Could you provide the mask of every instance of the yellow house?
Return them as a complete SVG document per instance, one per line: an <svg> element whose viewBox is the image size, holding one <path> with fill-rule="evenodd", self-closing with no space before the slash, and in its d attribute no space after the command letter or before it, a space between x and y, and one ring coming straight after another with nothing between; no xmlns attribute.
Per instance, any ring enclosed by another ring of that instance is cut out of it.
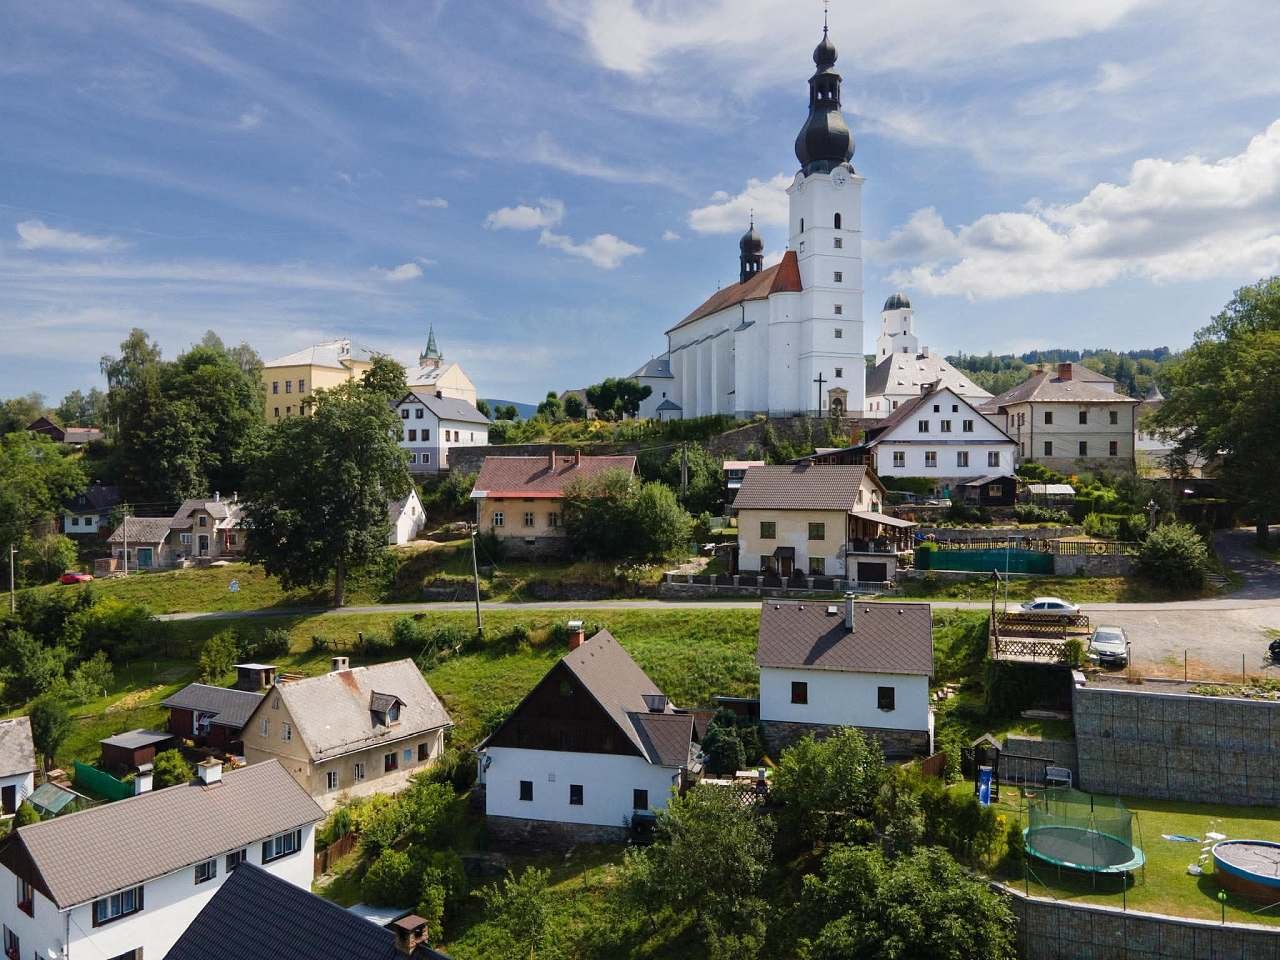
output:
<svg viewBox="0 0 1280 960"><path fill-rule="evenodd" d="M302 412L303 406L315 390L330 389L359 376L371 366L375 351L346 339L338 339L312 346L265 363L262 370L265 421L269 424Z"/></svg>
<svg viewBox="0 0 1280 960"><path fill-rule="evenodd" d="M444 748L444 734L453 722L411 658L351 669L345 657L333 657L333 670L320 676L278 682L269 689L243 729L245 757L250 765L275 758L327 812L345 798L395 792L407 785L409 778L437 761Z"/></svg>

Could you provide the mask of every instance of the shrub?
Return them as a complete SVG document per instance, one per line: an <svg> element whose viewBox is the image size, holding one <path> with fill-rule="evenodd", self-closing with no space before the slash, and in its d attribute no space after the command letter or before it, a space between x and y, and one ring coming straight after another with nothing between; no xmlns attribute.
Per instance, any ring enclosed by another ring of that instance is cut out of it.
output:
<svg viewBox="0 0 1280 960"><path fill-rule="evenodd" d="M356 649L361 653L367 655L375 655L388 652L394 649L395 643L392 637L377 631L362 631L357 634Z"/></svg>
<svg viewBox="0 0 1280 960"><path fill-rule="evenodd" d="M709 727L702 743L702 748L706 758L706 764L708 771L714 774L732 774L745 766L746 758L744 747L740 736L734 727L721 725L713 722Z"/></svg>
<svg viewBox="0 0 1280 960"><path fill-rule="evenodd" d="M206 639L199 658L200 678L203 682L216 683L230 673L240 654L239 645L233 632L229 630L223 630Z"/></svg>
<svg viewBox="0 0 1280 960"><path fill-rule="evenodd" d="M1140 540L1145 532L1145 517L1141 514L1113 514L1096 512L1087 514L1084 519L1084 531L1091 536L1107 539Z"/></svg>
<svg viewBox="0 0 1280 960"><path fill-rule="evenodd" d="M931 781L922 788L920 800L925 822L924 839L927 844L944 846L957 860L972 866L978 866L990 859L1000 835L1000 823L993 807L980 805L971 794L949 791L936 781Z"/></svg>
<svg viewBox="0 0 1280 960"><path fill-rule="evenodd" d="M489 564L495 564L501 562L506 556L505 542L493 532L484 532L477 534L475 539L478 562Z"/></svg>
<svg viewBox="0 0 1280 960"><path fill-rule="evenodd" d="M313 634L310 643L310 651L314 653L327 651L331 645L331 641L322 635L318 634Z"/></svg>
<svg viewBox="0 0 1280 960"><path fill-rule="evenodd" d="M14 830L27 825L40 822L42 818L32 805L24 799L16 810L14 822Z"/></svg>
<svg viewBox="0 0 1280 960"><path fill-rule="evenodd" d="M1209 553L1204 541L1189 524L1170 523L1159 526L1151 532L1140 548L1136 563L1137 571L1148 580L1177 589L1194 589L1203 587L1210 562Z"/></svg>
<svg viewBox="0 0 1280 960"><path fill-rule="evenodd" d="M83 703L104 695L114 682L114 671L111 662L104 651L99 650L90 658L80 663L72 672L69 683L69 695L76 703Z"/></svg>
<svg viewBox="0 0 1280 960"><path fill-rule="evenodd" d="M154 761L153 784L156 789L172 786L189 782L195 774L192 767L177 749L169 749L156 754Z"/></svg>
<svg viewBox="0 0 1280 960"><path fill-rule="evenodd" d="M423 776L431 781L449 785L457 793L465 792L475 784L478 772L476 756L470 752L451 746L440 755Z"/></svg>
<svg viewBox="0 0 1280 960"><path fill-rule="evenodd" d="M418 914L428 921L428 928L437 939L443 939L441 934L449 917L457 912L467 900L467 878L460 858L453 851L437 851L428 855L421 867L421 888L418 903Z"/></svg>
<svg viewBox="0 0 1280 960"><path fill-rule="evenodd" d="M262 636L255 642L250 645L250 650L246 652L253 658L263 660L282 657L289 653L290 641L290 635L288 629L277 627L268 627L263 632Z"/></svg>
<svg viewBox="0 0 1280 960"><path fill-rule="evenodd" d="M1023 834L1020 820L1014 820L1009 825L1006 835L1006 843L1007 853L1006 860L1008 867L1014 870L1020 869L1025 859L1025 838Z"/></svg>
<svg viewBox="0 0 1280 960"><path fill-rule="evenodd" d="M390 639L395 648L402 651L416 651L426 644L428 633L424 625L419 621L410 616L396 618L391 628Z"/></svg>
<svg viewBox="0 0 1280 960"><path fill-rule="evenodd" d="M1030 503L1016 504L1013 510L1015 518L1022 523L1049 523L1066 525L1072 523L1072 516L1067 510L1056 509Z"/></svg>
<svg viewBox="0 0 1280 960"><path fill-rule="evenodd" d="M384 849L370 865L360 884L361 897L368 903L381 906L402 906L417 902L420 890L409 853L393 849Z"/></svg>
<svg viewBox="0 0 1280 960"><path fill-rule="evenodd" d="M22 582L28 584L47 583L56 579L65 571L76 568L78 559L76 546L69 537L59 534L51 534L41 537L31 537L21 540L17 563Z"/></svg>
<svg viewBox="0 0 1280 960"><path fill-rule="evenodd" d="M1077 637L1070 637L1063 643L1063 655L1066 665L1073 668L1078 668L1083 665L1085 658L1085 647L1083 641Z"/></svg>

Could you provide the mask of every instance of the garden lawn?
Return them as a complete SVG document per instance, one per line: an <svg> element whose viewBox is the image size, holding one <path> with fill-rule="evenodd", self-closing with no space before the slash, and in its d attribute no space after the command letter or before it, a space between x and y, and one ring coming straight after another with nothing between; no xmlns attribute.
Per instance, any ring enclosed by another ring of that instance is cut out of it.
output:
<svg viewBox="0 0 1280 960"><path fill-rule="evenodd" d="M1217 897L1219 888L1211 873L1200 877L1188 875L1187 867L1199 858L1201 844L1166 841L1161 834L1178 834L1201 837L1210 831L1224 834L1230 839L1275 839L1280 833L1280 811L1264 807L1236 807L1122 798L1135 815L1134 838L1146 856L1145 881L1141 870L1124 896L1115 877L1099 877L1096 892L1087 877L1071 877L1066 870L1060 882L1056 868L1029 857L1028 862L1035 873L1024 882L1021 874L1006 881L1035 895L1121 907L1126 900L1129 909L1219 921L1223 913ZM1280 908L1273 908L1261 914L1253 912L1261 906L1230 894L1225 915L1228 921L1280 925ZM1011 819L1020 817L1017 793L1013 788L1002 788L1002 812Z"/></svg>
<svg viewBox="0 0 1280 960"><path fill-rule="evenodd" d="M1034 576L1014 578L1009 584L1008 599L1011 606L1038 596L1057 596L1079 604L1110 602L1158 602L1193 599L1218 594L1210 589L1187 593L1167 590L1134 577ZM979 575L969 580L957 581L930 578L901 580L900 588L903 597L990 602L992 595L992 584L989 576ZM997 600L1002 603L1006 594L1002 585Z"/></svg>

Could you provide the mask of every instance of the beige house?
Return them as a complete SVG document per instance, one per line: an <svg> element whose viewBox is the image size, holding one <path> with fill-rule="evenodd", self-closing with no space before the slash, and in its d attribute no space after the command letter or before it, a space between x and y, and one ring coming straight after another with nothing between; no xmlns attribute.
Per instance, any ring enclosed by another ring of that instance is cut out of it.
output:
<svg viewBox="0 0 1280 960"><path fill-rule="evenodd" d="M453 725L449 715L412 660L406 659L350 669L346 657L333 657L333 670L321 676L278 682L268 690L242 730L246 760L250 765L275 758L327 812L345 798L399 791L414 774L429 767L443 752L445 731Z"/></svg>
<svg viewBox="0 0 1280 960"><path fill-rule="evenodd" d="M980 410L1019 444L1020 461L1040 463L1053 470L1069 474L1084 471L1133 471L1135 467L1135 435L1137 430L1139 401L1114 391L1115 382L1080 365L1064 361L1052 369L1041 369L1015 388L983 404Z"/></svg>
<svg viewBox="0 0 1280 960"><path fill-rule="evenodd" d="M262 376L264 391L264 417L268 425L302 412L304 404L316 390L333 388L359 376L370 367L376 352L347 339L338 339L316 345L267 362L263 365Z"/></svg>
<svg viewBox="0 0 1280 960"><path fill-rule="evenodd" d="M126 517L107 539L112 557L95 561L95 572L101 575L128 570L148 570L204 564L217 560L234 561L243 559L247 533L241 528L242 506L236 499L225 499L216 493L213 498L186 499L172 518Z"/></svg>
<svg viewBox="0 0 1280 960"><path fill-rule="evenodd" d="M569 547L563 522L563 501L565 489L577 479L595 477L613 469L635 474L635 456L605 456L559 455L554 452L542 457L486 457L475 482L471 496L476 505L478 531L499 537L512 555L544 556L562 553Z"/></svg>
<svg viewBox="0 0 1280 960"><path fill-rule="evenodd" d="M733 505L738 521L738 570L742 573L759 573L787 580L795 576L830 577L850 581L883 582L895 578L897 553L909 547L909 531L915 524L880 513L887 491L871 468L860 465L803 463L790 465L755 466L748 469Z"/></svg>

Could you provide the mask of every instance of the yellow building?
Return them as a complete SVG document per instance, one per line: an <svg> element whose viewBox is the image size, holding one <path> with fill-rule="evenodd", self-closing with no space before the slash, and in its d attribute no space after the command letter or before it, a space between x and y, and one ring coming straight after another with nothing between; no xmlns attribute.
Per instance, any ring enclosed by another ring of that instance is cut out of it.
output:
<svg viewBox="0 0 1280 960"><path fill-rule="evenodd" d="M262 372L264 391L264 417L268 425L302 412L303 406L315 390L330 389L359 376L370 367L375 351L346 339L339 339L312 346L265 363Z"/></svg>

